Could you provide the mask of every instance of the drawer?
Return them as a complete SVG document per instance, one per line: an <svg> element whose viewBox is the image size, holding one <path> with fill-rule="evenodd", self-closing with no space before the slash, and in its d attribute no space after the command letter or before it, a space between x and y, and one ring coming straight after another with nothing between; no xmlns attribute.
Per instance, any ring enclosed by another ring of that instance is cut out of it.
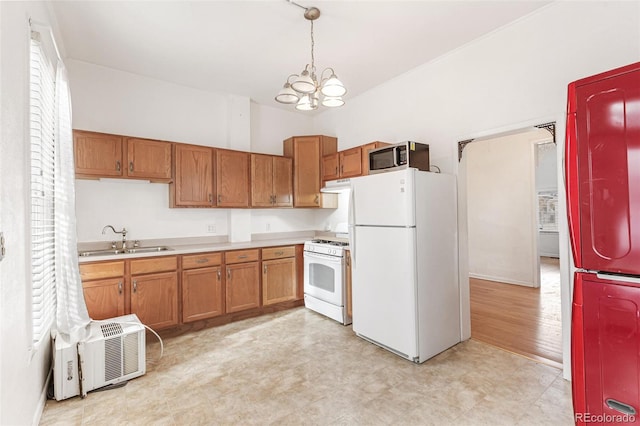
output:
<svg viewBox="0 0 640 426"><path fill-rule="evenodd" d="M251 249L247 250L243 250L231 251L225 253L226 264L230 264L247 262L256 261L259 259L259 249Z"/></svg>
<svg viewBox="0 0 640 426"><path fill-rule="evenodd" d="M130 271L131 275L134 275L151 273L177 270L177 256L167 256L165 257L148 258L131 260L130 267Z"/></svg>
<svg viewBox="0 0 640 426"><path fill-rule="evenodd" d="M190 255L186 255L182 256L182 269L188 269L199 268L213 266L222 265L222 255L221 251L216 253L206 253Z"/></svg>
<svg viewBox="0 0 640 426"><path fill-rule="evenodd" d="M295 246L284 246L280 247L262 248L262 259L265 260L284 258L291 257L295 257Z"/></svg>
<svg viewBox="0 0 640 426"><path fill-rule="evenodd" d="M124 261L107 261L109 262L89 263L83 263L79 265L80 274L82 281L109 278L115 278L124 276Z"/></svg>

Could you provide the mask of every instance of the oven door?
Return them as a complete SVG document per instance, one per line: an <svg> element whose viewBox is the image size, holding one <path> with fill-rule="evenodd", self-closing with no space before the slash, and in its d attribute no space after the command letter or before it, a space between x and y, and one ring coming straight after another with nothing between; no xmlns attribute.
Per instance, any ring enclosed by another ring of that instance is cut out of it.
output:
<svg viewBox="0 0 640 426"><path fill-rule="evenodd" d="M344 265L344 259L340 257L331 256L315 253L304 252L304 293L337 306L343 306L343 287Z"/></svg>

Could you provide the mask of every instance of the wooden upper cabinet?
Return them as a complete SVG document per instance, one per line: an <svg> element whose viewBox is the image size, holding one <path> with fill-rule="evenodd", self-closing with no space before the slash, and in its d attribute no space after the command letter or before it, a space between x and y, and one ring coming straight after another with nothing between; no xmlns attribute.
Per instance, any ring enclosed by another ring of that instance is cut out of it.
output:
<svg viewBox="0 0 640 426"><path fill-rule="evenodd" d="M122 164L123 138L120 136L108 134L76 130L73 131L75 163L75 172L77 177L82 178L117 177L122 177L124 165Z"/></svg>
<svg viewBox="0 0 640 426"><path fill-rule="evenodd" d="M334 137L322 136L302 136L290 138L284 141L284 155L293 159L293 169L294 207L321 207L321 199L320 195L322 162L323 156L337 152L337 139Z"/></svg>
<svg viewBox="0 0 640 426"><path fill-rule="evenodd" d="M215 207L213 163L213 149L208 147L182 144L174 144L174 157L173 180L170 186L170 207Z"/></svg>
<svg viewBox="0 0 640 426"><path fill-rule="evenodd" d="M278 156L273 156L273 179L274 205L277 207L293 207L293 174L292 159Z"/></svg>
<svg viewBox="0 0 640 426"><path fill-rule="evenodd" d="M218 149L216 152L216 171L217 193L217 207L249 207L250 203L250 154L246 152Z"/></svg>
<svg viewBox="0 0 640 426"><path fill-rule="evenodd" d="M340 176L340 172L339 155L337 152L332 154L324 156L322 162L322 180L324 181L338 179Z"/></svg>
<svg viewBox="0 0 640 426"><path fill-rule="evenodd" d="M126 138L126 150L127 154L126 169L126 176L134 178L141 178L167 182L171 180L171 168L172 150L171 143L154 140L135 138Z"/></svg>
<svg viewBox="0 0 640 426"><path fill-rule="evenodd" d="M251 202L253 207L293 207L292 158L260 154L251 154Z"/></svg>
<svg viewBox="0 0 640 426"><path fill-rule="evenodd" d="M361 147L356 147L350 149L339 152L340 173L340 177L343 178L358 176L362 174Z"/></svg>
<svg viewBox="0 0 640 426"><path fill-rule="evenodd" d="M381 148L381 147L391 145L390 143L376 141L361 146L361 175L369 175L369 152L374 149Z"/></svg>

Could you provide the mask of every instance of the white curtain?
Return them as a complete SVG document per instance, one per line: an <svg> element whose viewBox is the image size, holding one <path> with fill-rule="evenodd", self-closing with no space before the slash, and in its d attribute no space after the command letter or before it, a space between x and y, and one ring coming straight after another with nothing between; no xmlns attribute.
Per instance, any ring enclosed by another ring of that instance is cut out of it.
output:
<svg viewBox="0 0 640 426"><path fill-rule="evenodd" d="M67 334L72 342L82 341L87 335L87 326L90 321L83 294L81 278L79 272L77 252L77 238L75 204L75 175L71 118L71 105L67 73L62 62L58 61L56 81L56 116L57 120L55 181L55 259L56 291L56 326L57 332Z"/></svg>

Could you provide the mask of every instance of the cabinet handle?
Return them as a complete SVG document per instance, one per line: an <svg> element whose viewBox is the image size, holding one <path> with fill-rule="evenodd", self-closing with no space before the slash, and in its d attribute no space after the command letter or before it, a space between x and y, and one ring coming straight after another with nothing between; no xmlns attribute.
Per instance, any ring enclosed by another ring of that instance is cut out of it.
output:
<svg viewBox="0 0 640 426"><path fill-rule="evenodd" d="M271 197L271 203L274 204L276 203L276 197L277 196L273 195Z"/></svg>
<svg viewBox="0 0 640 426"><path fill-rule="evenodd" d="M344 165L342 165L340 166L341 170L341 174L345 173L344 172Z"/></svg>
<svg viewBox="0 0 640 426"><path fill-rule="evenodd" d="M116 162L116 171L121 171L121 163L118 159Z"/></svg>
<svg viewBox="0 0 640 426"><path fill-rule="evenodd" d="M227 279L229 279L230 281L231 277L231 270L227 268Z"/></svg>
<svg viewBox="0 0 640 426"><path fill-rule="evenodd" d="M314 201L315 204L318 204L319 202L319 195L316 194Z"/></svg>
<svg viewBox="0 0 640 426"><path fill-rule="evenodd" d="M213 204L213 195L211 194L209 194L209 200L210 204Z"/></svg>
<svg viewBox="0 0 640 426"><path fill-rule="evenodd" d="M217 197L217 202L220 203L222 202L222 197L223 196L219 195Z"/></svg>
<svg viewBox="0 0 640 426"><path fill-rule="evenodd" d="M134 171L134 165L132 161L129 164L129 171L132 172Z"/></svg>
<svg viewBox="0 0 640 426"><path fill-rule="evenodd" d="M280 256L284 254L284 252L282 251L276 251L274 254L278 256Z"/></svg>
<svg viewBox="0 0 640 426"><path fill-rule="evenodd" d="M137 291L137 280L133 280L133 292L136 293Z"/></svg>
<svg viewBox="0 0 640 426"><path fill-rule="evenodd" d="M123 284L121 280L118 284L118 290L119 294L122 294L123 290Z"/></svg>
<svg viewBox="0 0 640 426"><path fill-rule="evenodd" d="M238 256L238 259L245 259L249 256L245 255L242 255Z"/></svg>
<svg viewBox="0 0 640 426"><path fill-rule="evenodd" d="M221 279L221 271L219 268L217 271L217 280L220 281Z"/></svg>
<svg viewBox="0 0 640 426"><path fill-rule="evenodd" d="M207 258L203 258L196 260L195 264L196 263L199 264L208 263L209 261L209 259Z"/></svg>
<svg viewBox="0 0 640 426"><path fill-rule="evenodd" d="M267 265L264 265L263 270L265 275L267 272Z"/></svg>

